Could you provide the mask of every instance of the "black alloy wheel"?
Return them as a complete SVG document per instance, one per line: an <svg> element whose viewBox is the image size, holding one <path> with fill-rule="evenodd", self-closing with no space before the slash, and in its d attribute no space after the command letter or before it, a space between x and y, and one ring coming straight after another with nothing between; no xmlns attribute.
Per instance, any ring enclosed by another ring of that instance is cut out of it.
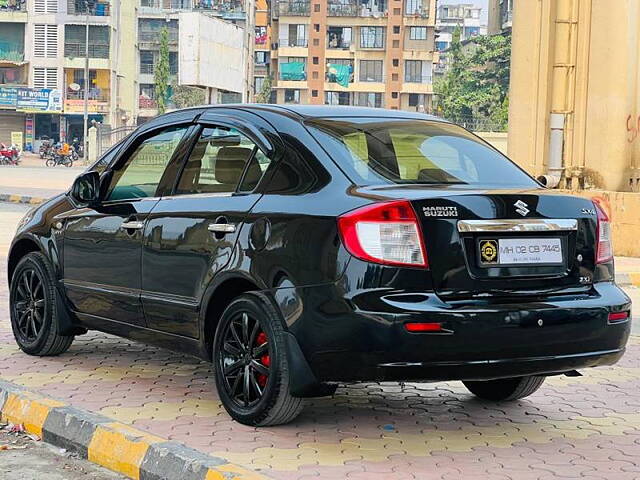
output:
<svg viewBox="0 0 640 480"><path fill-rule="evenodd" d="M240 295L227 306L219 320L213 344L213 357L216 385L221 402L231 417L242 424L253 426L269 426L287 423L294 419L303 408L303 399L290 395L289 382L290 367L286 352L286 333L284 329L284 323L269 297L259 292L251 292Z"/></svg>
<svg viewBox="0 0 640 480"><path fill-rule="evenodd" d="M27 354L40 356L57 355L68 350L74 340L74 336L60 335L58 331L58 317L56 299L55 275L52 267L44 255L38 252L33 252L24 256L18 263L11 279L10 286L10 308L11 324L14 336L19 347Z"/></svg>
<svg viewBox="0 0 640 480"><path fill-rule="evenodd" d="M262 397L270 375L270 353L269 340L258 319L252 317L246 311L238 314L227 324L223 337L222 353L219 358L221 371L223 372L225 389L230 398L238 405L246 408L255 405Z"/></svg>
<svg viewBox="0 0 640 480"><path fill-rule="evenodd" d="M34 267L22 269L16 283L16 290L13 303L14 315L16 319L17 333L25 343L32 343L36 341L42 330L45 316L46 302L44 287L42 279Z"/></svg>

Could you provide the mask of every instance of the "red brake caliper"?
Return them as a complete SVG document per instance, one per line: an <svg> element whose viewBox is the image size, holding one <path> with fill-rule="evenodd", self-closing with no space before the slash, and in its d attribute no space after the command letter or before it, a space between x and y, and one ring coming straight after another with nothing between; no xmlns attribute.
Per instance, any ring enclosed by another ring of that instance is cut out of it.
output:
<svg viewBox="0 0 640 480"><path fill-rule="evenodd" d="M256 342L258 346L265 344L268 341L267 336L264 332L260 332L257 337ZM258 374L257 378L258 384L262 387L266 386L267 380L267 375L262 374ZM268 354L264 354L260 359L260 361L264 366L269 367L270 365L270 358Z"/></svg>

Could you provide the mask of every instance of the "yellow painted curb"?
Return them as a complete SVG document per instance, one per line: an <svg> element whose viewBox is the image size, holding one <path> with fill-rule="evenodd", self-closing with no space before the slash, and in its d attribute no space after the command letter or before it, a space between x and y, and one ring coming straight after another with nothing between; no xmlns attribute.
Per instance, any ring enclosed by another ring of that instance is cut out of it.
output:
<svg viewBox="0 0 640 480"><path fill-rule="evenodd" d="M88 448L88 460L136 480L140 479L140 467L151 444L165 442L163 438L154 436L120 423L101 425L96 428Z"/></svg>
<svg viewBox="0 0 640 480"><path fill-rule="evenodd" d="M4 421L16 424L23 424L27 432L35 434L42 437L42 429L49 413L52 408L62 407L66 404L54 400L38 396L29 392L22 392L19 394L10 393L0 415L0 418Z"/></svg>

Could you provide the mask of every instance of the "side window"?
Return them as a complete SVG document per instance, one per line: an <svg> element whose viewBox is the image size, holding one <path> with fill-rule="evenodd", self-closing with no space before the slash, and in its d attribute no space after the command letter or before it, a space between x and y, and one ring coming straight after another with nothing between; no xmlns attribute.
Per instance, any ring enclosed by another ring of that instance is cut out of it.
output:
<svg viewBox="0 0 640 480"><path fill-rule="evenodd" d="M235 129L222 127L205 127L202 132L190 155L179 182L176 194L225 193L231 193L237 191L252 191L258 184L270 161L258 147L252 141Z"/></svg>
<svg viewBox="0 0 640 480"><path fill-rule="evenodd" d="M155 196L160 180L176 149L188 128L187 126L168 128L145 140L140 144L122 167L114 172L107 200L122 200Z"/></svg>

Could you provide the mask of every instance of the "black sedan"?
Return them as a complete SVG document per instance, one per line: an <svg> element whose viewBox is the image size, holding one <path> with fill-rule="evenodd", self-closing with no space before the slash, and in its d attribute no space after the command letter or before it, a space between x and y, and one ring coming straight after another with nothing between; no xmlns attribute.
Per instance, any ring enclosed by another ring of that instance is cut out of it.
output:
<svg viewBox="0 0 640 480"><path fill-rule="evenodd" d="M548 375L578 375L577 369L614 363L622 356L630 330L630 300L614 283L610 221L598 203L544 188L503 155L463 128L423 114L343 107L235 105L181 110L155 118L109 151L73 184L72 189L30 212L21 222L9 255L11 321L17 344L29 355L56 355L67 351L75 336L95 329L191 354L213 362L218 393L230 416L244 424L265 426L289 422L300 412L304 397L331 395L339 382L461 380L475 396L495 402L522 398L536 391Z"/></svg>

